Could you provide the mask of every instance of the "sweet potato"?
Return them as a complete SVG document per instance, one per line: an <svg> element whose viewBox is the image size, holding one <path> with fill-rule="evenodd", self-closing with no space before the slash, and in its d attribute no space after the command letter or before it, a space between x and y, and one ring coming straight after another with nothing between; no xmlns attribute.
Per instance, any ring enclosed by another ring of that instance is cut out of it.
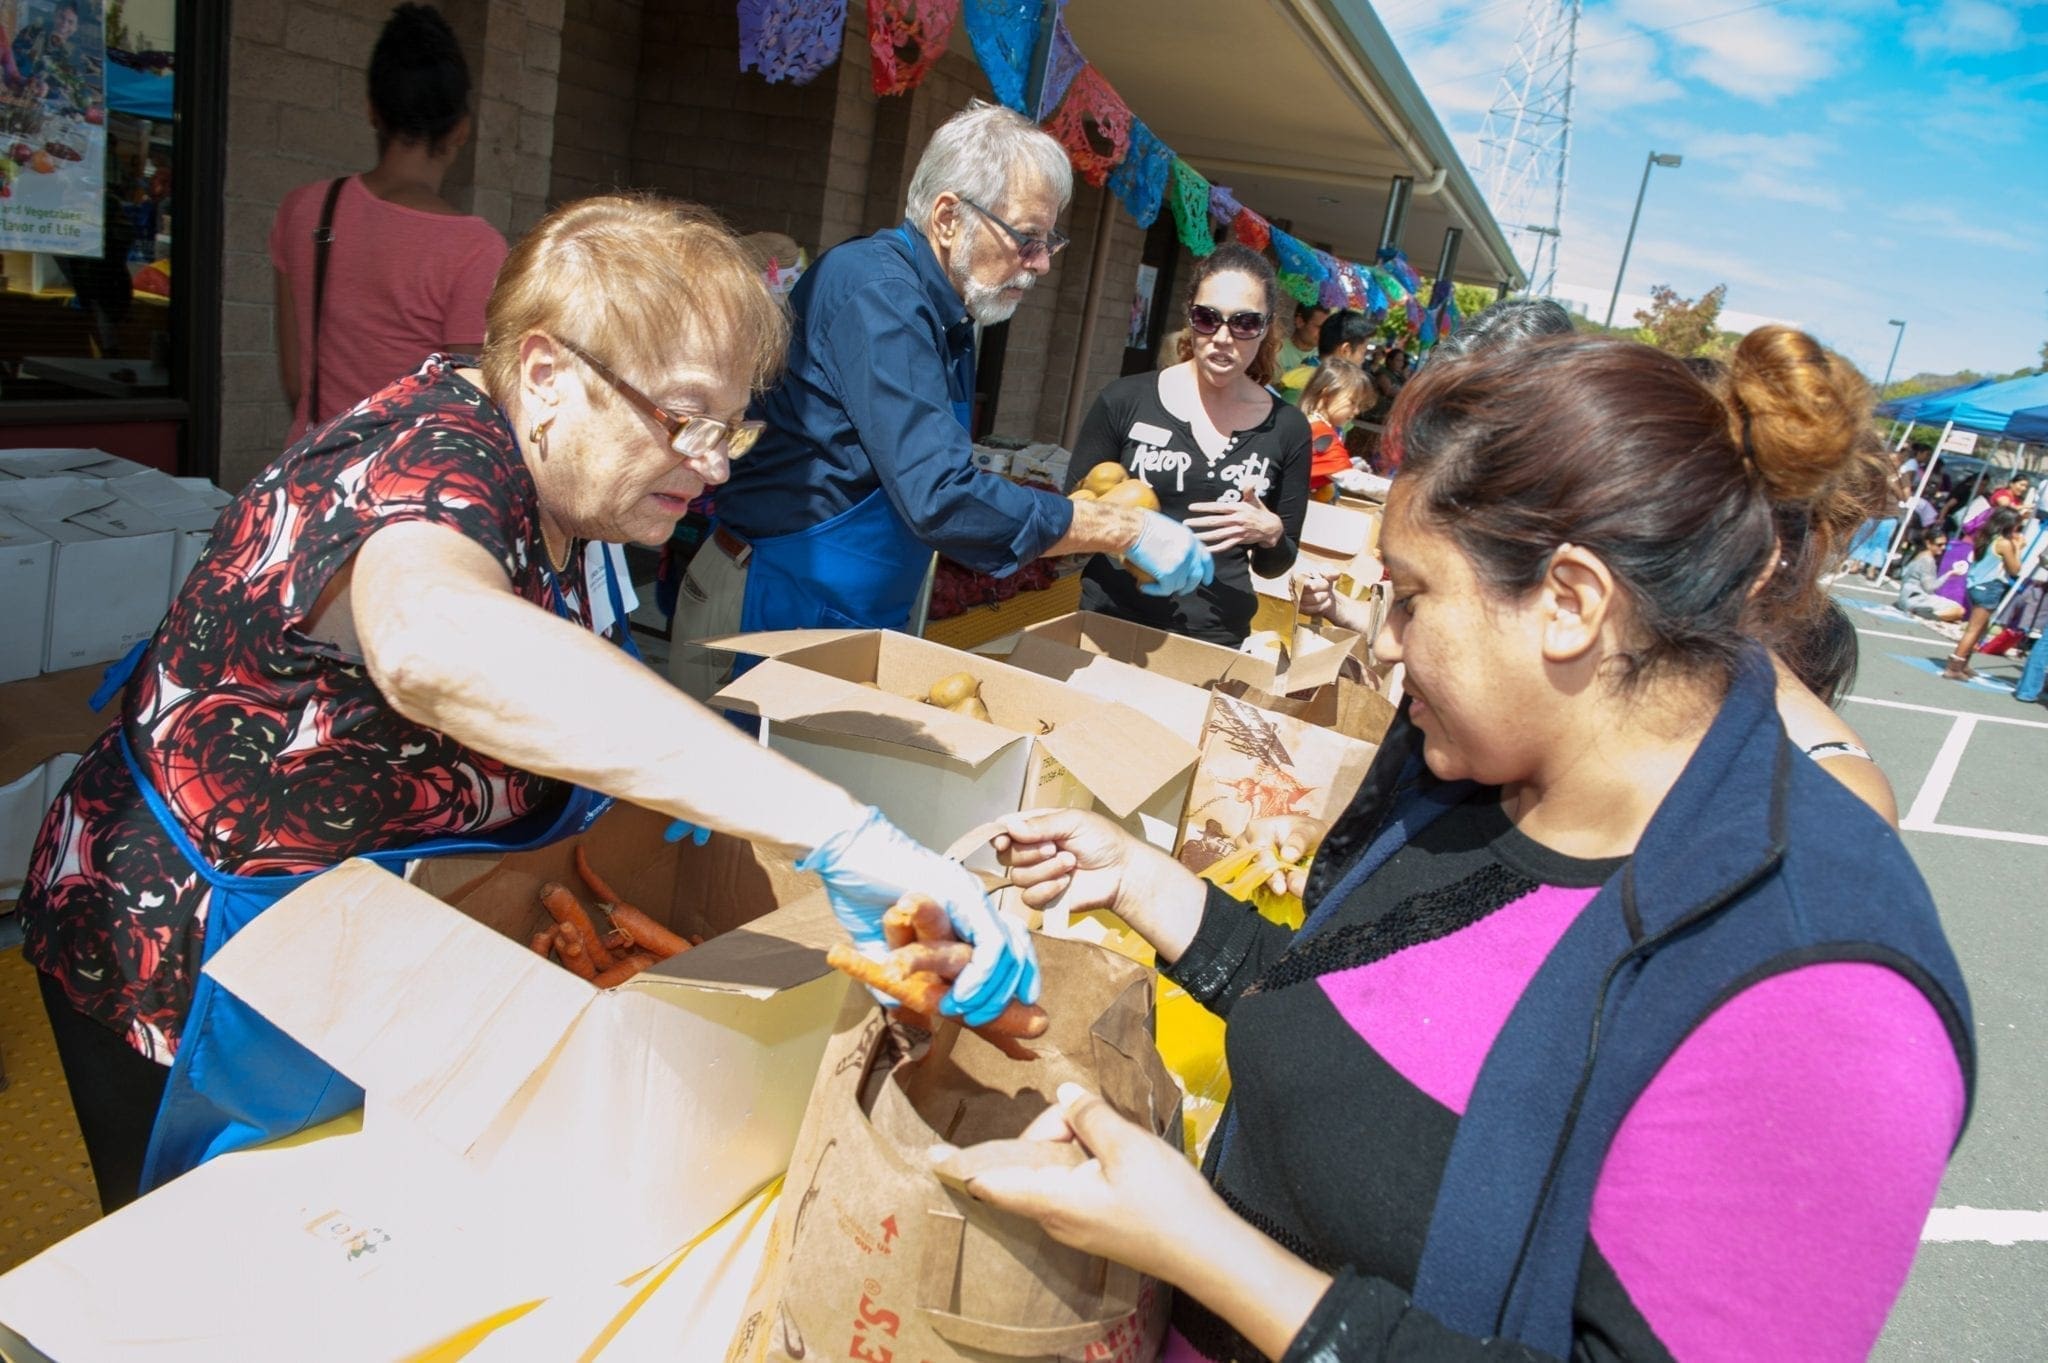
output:
<svg viewBox="0 0 2048 1363"><path fill-rule="evenodd" d="M556 948L563 965L584 980L594 982L598 972L592 961L589 951L581 933L573 922L559 922L556 931Z"/></svg>
<svg viewBox="0 0 2048 1363"><path fill-rule="evenodd" d="M580 939L580 944L596 970L608 969L617 962L604 944L597 929L582 905L566 887L550 881L541 888L541 902L559 926L574 928Z"/></svg>

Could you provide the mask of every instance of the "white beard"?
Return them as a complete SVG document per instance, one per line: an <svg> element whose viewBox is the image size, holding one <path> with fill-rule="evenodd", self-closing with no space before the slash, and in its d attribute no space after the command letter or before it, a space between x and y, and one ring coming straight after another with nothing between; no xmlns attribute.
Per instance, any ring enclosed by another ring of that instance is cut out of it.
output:
<svg viewBox="0 0 2048 1363"><path fill-rule="evenodd" d="M1006 299L1002 295L1008 289L1029 290L1039 276L1027 269L1007 280L992 285L979 283L973 278L972 269L980 232L965 237L954 259L954 282L961 291L965 308L976 323L984 327L994 326L1009 321L1022 303L1022 298Z"/></svg>

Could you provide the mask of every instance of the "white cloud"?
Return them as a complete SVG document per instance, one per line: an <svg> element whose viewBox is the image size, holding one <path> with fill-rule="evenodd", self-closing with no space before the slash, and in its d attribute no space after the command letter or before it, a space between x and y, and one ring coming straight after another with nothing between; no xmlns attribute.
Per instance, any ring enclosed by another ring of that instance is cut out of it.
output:
<svg viewBox="0 0 2048 1363"><path fill-rule="evenodd" d="M1916 200L1893 207L1888 215L1891 220L1925 229L1925 234L2031 256L2040 254L2041 242L2038 238L2024 237L1984 221L1969 219L1948 204Z"/></svg>
<svg viewBox="0 0 2048 1363"><path fill-rule="evenodd" d="M1739 199L1763 199L1837 212L1848 207L1845 194L1822 176L1839 149L1831 140L1812 133L1752 134L1690 132L1671 143L1696 162L1717 166L1734 174L1733 188Z"/></svg>
<svg viewBox="0 0 2048 1363"><path fill-rule="evenodd" d="M1702 13L1696 0L1619 0L1616 11L1645 29L1667 30L1656 36L1679 54L1675 65L1684 74L1746 99L1769 104L1798 92L1841 69L1842 54L1854 47L1856 32L1835 19L1792 13L1778 7Z"/></svg>
<svg viewBox="0 0 2048 1363"><path fill-rule="evenodd" d="M1906 42L1919 55L1985 55L2012 51L2019 43L2021 31L2019 16L2007 6L1986 0L1950 0L1913 18L1905 27Z"/></svg>

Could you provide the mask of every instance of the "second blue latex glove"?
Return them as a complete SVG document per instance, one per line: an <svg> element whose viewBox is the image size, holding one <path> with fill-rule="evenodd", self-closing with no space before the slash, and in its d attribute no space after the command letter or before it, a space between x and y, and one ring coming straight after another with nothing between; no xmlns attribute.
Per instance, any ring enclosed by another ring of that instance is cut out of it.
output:
<svg viewBox="0 0 2048 1363"><path fill-rule="evenodd" d="M664 835L666 841L673 843L688 839L695 845L701 847L707 844L713 831L707 827L678 819L670 823Z"/></svg>
<svg viewBox="0 0 2048 1363"><path fill-rule="evenodd" d="M1153 582L1139 585L1142 593L1157 596L1179 596L1210 584L1214 578L1214 561L1208 549L1185 525L1160 513L1146 512L1138 541L1125 555L1126 560L1154 578Z"/></svg>
<svg viewBox="0 0 2048 1363"><path fill-rule="evenodd" d="M996 910L971 871L912 840L872 806L858 823L829 839L798 863L798 869L817 873L824 882L834 914L865 955L886 953L881 917L903 895L914 892L933 897L945 910L956 934L973 947L972 959L942 1003L941 1011L976 1027L995 1019L1012 1000L1035 1004L1040 992L1038 962L1026 927Z"/></svg>

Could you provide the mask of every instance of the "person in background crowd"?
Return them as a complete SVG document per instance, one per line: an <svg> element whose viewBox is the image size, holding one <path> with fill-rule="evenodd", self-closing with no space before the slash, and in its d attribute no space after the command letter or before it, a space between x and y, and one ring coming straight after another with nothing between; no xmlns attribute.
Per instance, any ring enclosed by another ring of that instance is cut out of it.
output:
<svg viewBox="0 0 2048 1363"><path fill-rule="evenodd" d="M2048 558L2036 558L2029 576L2030 601L2024 608L2016 608L2013 613L2013 625L2029 640L2025 665L2015 688L2015 698L2026 703L2038 702L2048 681L2048 633L2043 632L2048 625ZM2039 535L2043 528L2042 519L2038 513L2032 534Z"/></svg>
<svg viewBox="0 0 2048 1363"><path fill-rule="evenodd" d="M1283 375L1306 363L1314 361L1318 355L1323 325L1331 315L1332 309L1316 305L1296 305L1291 326L1280 342L1275 363L1276 372Z"/></svg>
<svg viewBox="0 0 2048 1363"><path fill-rule="evenodd" d="M985 475L971 461L976 329L1008 320L1068 240L1054 225L1071 196L1072 170L1064 148L1027 118L979 100L935 131L912 177L902 224L827 250L805 273L790 296L795 322L787 371L752 410L766 426L760 443L720 493L711 547L695 557L681 582L674 634L684 640L755 630L826 627L905 628L936 550L978 572L1005 577L1042 555L1104 552L1124 555L1152 576L1144 592L1164 599L1205 586L1214 574L1208 551L1193 533L1168 517L1123 506L1083 503ZM732 667L732 655L686 646L671 651L670 677L692 695L708 699Z"/></svg>
<svg viewBox="0 0 2048 1363"><path fill-rule="evenodd" d="M1962 536L1972 539L1994 510L2005 508L2019 510L2025 507L2031 486L2031 479L2026 474L2017 474L2005 485L1972 499L1962 513Z"/></svg>
<svg viewBox="0 0 2048 1363"><path fill-rule="evenodd" d="M1570 312L1552 299L1521 297L1498 300L1464 322L1458 330L1440 341L1433 353L1432 363L1439 363L1500 345L1517 345L1549 336L1573 335L1574 328Z"/></svg>
<svg viewBox="0 0 2048 1363"><path fill-rule="evenodd" d="M1820 352L1807 336L1751 345L1731 362L1729 407L1670 356L1628 341L1566 337L1428 366L1406 389L1388 437L1405 447L1382 535L1395 601L1375 648L1406 667L1422 745L1361 851L1295 931L1268 922L1103 817L1074 809L1010 815L996 846L1030 908L1111 909L1154 945L1166 974L1226 1021L1231 1100L1199 1176L1174 1147L1081 1090L1068 1088L1026 1137L1077 1142L1086 1158L984 1167L967 1193L1176 1288L1167 1363L1190 1360L1864 1358L1904 1283L1970 1105L1976 1062L1968 993L1927 888L1899 837L1785 741L1772 665L1747 634L1748 603L1779 557L1775 505L1829 486L1867 446L1862 381L1829 393L1834 367L1778 373L1780 357Z"/></svg>
<svg viewBox="0 0 2048 1363"><path fill-rule="evenodd" d="M1937 589L1947 577L1968 572L1966 565L1959 564L1944 573L1939 566L1949 544L1948 535L1936 528L1921 543L1919 549L1903 570L1897 604L1900 609L1912 615L1949 623L1962 620L1967 613L1965 607L1937 594Z"/></svg>
<svg viewBox="0 0 2048 1363"><path fill-rule="evenodd" d="M1946 661L1943 675L1948 680L1968 681L1976 675L1970 664L1975 649L1989 627L1991 615L2003 599L2010 583L2022 572L2021 514L2010 505L1993 506L1971 537L1973 549L1967 584L1969 612L1964 631L1952 655Z"/></svg>
<svg viewBox="0 0 2048 1363"><path fill-rule="evenodd" d="M1376 329L1365 313L1350 308L1334 312L1326 317L1320 329L1317 352L1302 364L1281 372L1277 381L1278 390L1285 400L1298 405L1304 390L1319 366L1333 357L1363 367Z"/></svg>
<svg viewBox="0 0 2048 1363"><path fill-rule="evenodd" d="M732 237L702 210L645 197L610 196L563 205L535 226L509 258L491 300L481 361L440 356L292 446L223 511L210 544L153 638L121 664L128 683L118 719L80 761L41 824L20 904L23 931L106 1210L212 1156L326 1121L360 1103L362 1093L199 974L204 960L285 893L350 856L398 869L420 857L538 845L582 830L613 797L803 855L858 947L882 953L881 913L910 889L939 898L976 955L943 1007L973 1019L1035 990L1035 955L1024 931L996 915L971 874L911 840L843 790L760 746L635 661L617 583L593 541L660 543L698 490L720 481L753 437L743 406L781 361L788 323Z"/></svg>
<svg viewBox="0 0 2048 1363"><path fill-rule="evenodd" d="M1342 434L1370 399L1373 390L1363 370L1350 360L1332 355L1322 361L1300 395L1299 410L1309 420L1311 440L1310 495L1317 500L1334 501L1337 493L1334 477L1352 468L1350 455Z"/></svg>
<svg viewBox="0 0 2048 1363"><path fill-rule="evenodd" d="M268 246L275 271L276 327L281 387L293 411L289 442L416 369L429 353L475 354L483 341L486 303L507 248L503 237L482 218L462 214L440 195L446 175L471 134L469 71L455 34L438 9L408 2L394 8L372 51L368 75L369 118L376 135L377 164L363 174L303 185L287 195L273 222ZM315 285L321 269L316 236L330 218L324 282Z"/></svg>
<svg viewBox="0 0 2048 1363"><path fill-rule="evenodd" d="M1302 414L1268 391L1278 342L1271 325L1278 293L1273 267L1261 254L1235 243L1222 246L1196 264L1185 311L1188 324L1178 364L1158 373L1126 376L1104 388L1084 419L1069 465L1069 489L1079 486L1097 464L1114 462L1151 488L1166 515L1196 533L1215 558L1215 582L1177 600L1147 594L1127 568L1100 554L1084 567L1080 607L1235 648L1245 641L1257 606L1251 576L1282 577L1293 565L1308 498L1311 457L1309 424Z"/></svg>

